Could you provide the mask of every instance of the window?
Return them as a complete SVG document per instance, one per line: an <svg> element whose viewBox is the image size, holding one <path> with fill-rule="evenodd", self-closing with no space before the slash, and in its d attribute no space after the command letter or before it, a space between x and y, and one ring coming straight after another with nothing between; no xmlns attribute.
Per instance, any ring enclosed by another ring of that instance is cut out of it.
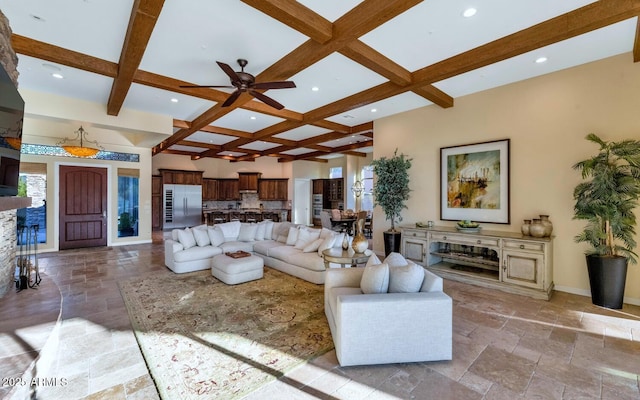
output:
<svg viewBox="0 0 640 400"><path fill-rule="evenodd" d="M17 245L23 245L29 244L32 245L36 243L46 243L46 193L47 175L46 171L47 167L45 163L38 163L20 162L20 168L18 190L18 196L23 197L32 197L32 206L30 207L17 210Z"/></svg>
<svg viewBox="0 0 640 400"><path fill-rule="evenodd" d="M330 167L329 177L330 179L337 178L342 178L342 167L332 167L331 169Z"/></svg>
<svg viewBox="0 0 640 400"><path fill-rule="evenodd" d="M372 211L373 209L373 166L366 166L362 168L361 175L364 188L361 198L361 210Z"/></svg>
<svg viewBox="0 0 640 400"><path fill-rule="evenodd" d="M118 168L118 237L138 236L139 197L139 170L133 169L128 169Z"/></svg>

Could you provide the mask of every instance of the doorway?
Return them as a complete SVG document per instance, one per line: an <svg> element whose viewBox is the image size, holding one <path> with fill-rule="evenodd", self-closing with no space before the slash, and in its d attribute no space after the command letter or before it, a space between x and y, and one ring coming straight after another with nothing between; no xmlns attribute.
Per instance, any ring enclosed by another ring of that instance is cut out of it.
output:
<svg viewBox="0 0 640 400"><path fill-rule="evenodd" d="M307 226L312 225L311 220L311 179L295 179L294 183L293 222L296 224L301 224Z"/></svg>
<svg viewBox="0 0 640 400"><path fill-rule="evenodd" d="M107 246L107 169L81 166L67 166L61 165L60 169L59 236L59 250L67 249L103 246Z"/></svg>

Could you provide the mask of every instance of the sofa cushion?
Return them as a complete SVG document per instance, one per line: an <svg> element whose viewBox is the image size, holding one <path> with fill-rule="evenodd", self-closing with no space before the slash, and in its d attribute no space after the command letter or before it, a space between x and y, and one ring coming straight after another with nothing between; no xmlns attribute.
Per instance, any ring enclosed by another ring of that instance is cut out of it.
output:
<svg viewBox="0 0 640 400"><path fill-rule="evenodd" d="M227 241L220 245L220 247L224 253L230 252L234 252L238 251L253 252L253 241L249 242L235 241Z"/></svg>
<svg viewBox="0 0 640 400"><path fill-rule="evenodd" d="M320 234L320 230L316 229L312 229L302 226L298 229L298 236L296 241L294 247L298 249L303 249L309 244L318 239Z"/></svg>
<svg viewBox="0 0 640 400"><path fill-rule="evenodd" d="M285 246L274 247L269 250L269 256L280 260L285 262L289 262L288 259L290 255L295 254L301 254L301 251L293 248L293 246L283 245Z"/></svg>
<svg viewBox="0 0 640 400"><path fill-rule="evenodd" d="M420 291L424 278L424 269L423 267L412 262L410 262L406 265L397 267L389 267L389 287L388 291L391 293L414 293Z"/></svg>
<svg viewBox="0 0 640 400"><path fill-rule="evenodd" d="M297 250L294 252L286 255L285 260L282 260L290 264L303 268L314 271L323 271L326 269L324 263L324 259L318 256L316 252L310 253L304 253L299 250Z"/></svg>
<svg viewBox="0 0 640 400"><path fill-rule="evenodd" d="M389 286L389 266L385 263L380 264L370 265L365 266L361 279L360 286L362 293L367 294L387 293Z"/></svg>
<svg viewBox="0 0 640 400"><path fill-rule="evenodd" d="M303 253L316 252L317 252L324 239L319 238L309 243L302 249Z"/></svg>
<svg viewBox="0 0 640 400"><path fill-rule="evenodd" d="M224 236L221 229L217 227L213 226L215 227L209 227L207 230L211 245L216 246L220 246L223 242L224 244Z"/></svg>
<svg viewBox="0 0 640 400"><path fill-rule="evenodd" d="M192 232L190 228L186 228L183 230L179 230L177 233L178 237L178 241L183 245L184 249L188 249L192 247L196 246L196 241Z"/></svg>
<svg viewBox="0 0 640 400"><path fill-rule="evenodd" d="M192 231L194 238L198 247L199 245L200 247L210 245L210 239L208 235L207 228L193 228Z"/></svg>
<svg viewBox="0 0 640 400"><path fill-rule="evenodd" d="M273 248L284 246L286 246L282 243L278 242L274 240L264 240L266 241L262 241L254 243L253 248L255 253L260 254L266 256L271 256L270 251Z"/></svg>
<svg viewBox="0 0 640 400"><path fill-rule="evenodd" d="M330 236L335 234L335 231L330 230L330 229L322 227L320 234L320 238L322 238L324 239Z"/></svg>
<svg viewBox="0 0 640 400"><path fill-rule="evenodd" d="M405 266L408 264L406 259L402 256L402 254L396 252L392 252L382 261L385 263L389 264L390 268L394 267Z"/></svg>
<svg viewBox="0 0 640 400"><path fill-rule="evenodd" d="M239 221L233 221L229 222L217 224L214 226L218 228L222 231L225 241L233 241L237 240L240 232L241 222Z"/></svg>
<svg viewBox="0 0 640 400"><path fill-rule="evenodd" d="M253 223L241 223L241 224L237 240L240 241L244 242L253 241L255 238L257 229L257 225Z"/></svg>
<svg viewBox="0 0 640 400"><path fill-rule="evenodd" d="M218 247L210 246L196 246L185 250L179 251L173 254L175 262L184 262L200 260L213 257L214 256L222 253L222 249Z"/></svg>
<svg viewBox="0 0 640 400"><path fill-rule="evenodd" d="M277 240L280 234L280 227L281 227L283 223L281 222L275 222L273 223L271 239L273 240ZM287 229L287 234L288 232L288 227Z"/></svg>

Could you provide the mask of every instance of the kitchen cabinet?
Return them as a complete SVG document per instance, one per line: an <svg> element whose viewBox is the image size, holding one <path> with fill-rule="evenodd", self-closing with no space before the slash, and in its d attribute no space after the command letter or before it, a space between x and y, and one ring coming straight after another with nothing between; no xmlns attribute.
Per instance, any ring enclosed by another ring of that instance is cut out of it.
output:
<svg viewBox="0 0 640 400"><path fill-rule="evenodd" d="M421 228L406 226L401 228L402 232L401 252L407 258L445 278L497 289L512 293L548 300L553 290L553 276L552 250L553 238L535 238L518 233L497 231L461 232L449 227Z"/></svg>
<svg viewBox="0 0 640 400"><path fill-rule="evenodd" d="M198 185L202 185L202 181L203 171L189 171L166 169L160 169L159 171L162 178L162 184L177 184Z"/></svg>
<svg viewBox="0 0 640 400"><path fill-rule="evenodd" d="M163 202L162 197L162 176L152 176L152 200L151 204L152 216L152 230L162 230L162 206Z"/></svg>
<svg viewBox="0 0 640 400"><path fill-rule="evenodd" d="M260 200L277 200L284 201L288 200L288 179L284 178L277 179L273 178L271 179L260 179L258 183L258 196Z"/></svg>
<svg viewBox="0 0 640 400"><path fill-rule="evenodd" d="M203 184L202 182L203 190L203 201L213 201L218 200L219 195L218 194L218 180L209 178L203 178Z"/></svg>
<svg viewBox="0 0 640 400"><path fill-rule="evenodd" d="M323 194L324 192L324 183L325 179L316 179L312 180L312 188L313 194Z"/></svg>
<svg viewBox="0 0 640 400"><path fill-rule="evenodd" d="M259 190L259 186L258 182L261 175L261 173L251 172L239 172L239 180L238 178L239 186L239 191L247 193L255 193Z"/></svg>
<svg viewBox="0 0 640 400"><path fill-rule="evenodd" d="M324 209L338 208L339 204L344 201L344 178L334 178L332 179L316 179L312 180L312 190L313 194L321 194L323 202L322 207Z"/></svg>
<svg viewBox="0 0 640 400"><path fill-rule="evenodd" d="M231 200L240 200L241 198L239 190L239 183L238 179L218 179L218 200L228 201Z"/></svg>
<svg viewBox="0 0 640 400"><path fill-rule="evenodd" d="M345 179L341 178L328 179L328 196L330 201L344 201L344 180Z"/></svg>

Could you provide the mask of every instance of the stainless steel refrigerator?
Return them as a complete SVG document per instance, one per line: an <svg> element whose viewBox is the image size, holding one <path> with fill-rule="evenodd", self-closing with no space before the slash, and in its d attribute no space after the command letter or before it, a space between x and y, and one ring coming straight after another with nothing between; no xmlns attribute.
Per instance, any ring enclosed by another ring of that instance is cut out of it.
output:
<svg viewBox="0 0 640 400"><path fill-rule="evenodd" d="M164 189L163 206L163 229L169 229L189 227L195 226L201 224L202 218L202 187L199 185L187 185L165 184L163 188Z"/></svg>

